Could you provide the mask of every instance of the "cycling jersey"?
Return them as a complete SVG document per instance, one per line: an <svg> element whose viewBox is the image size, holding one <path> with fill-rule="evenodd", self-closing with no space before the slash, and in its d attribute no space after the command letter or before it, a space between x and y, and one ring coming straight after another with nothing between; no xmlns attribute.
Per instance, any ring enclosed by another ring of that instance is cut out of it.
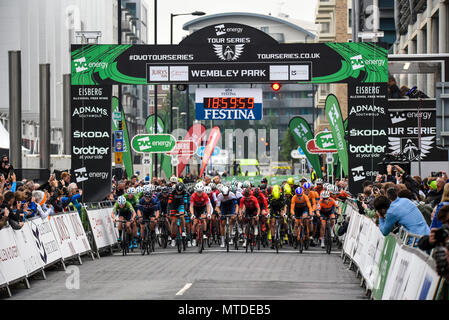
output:
<svg viewBox="0 0 449 320"><path fill-rule="evenodd" d="M320 212L320 214L326 215L333 214L338 206L336 202L333 199L328 199L326 203L324 199L320 200L320 201L318 205L318 209Z"/></svg>
<svg viewBox="0 0 449 320"><path fill-rule="evenodd" d="M158 193L158 199L160 204L161 212L163 213L167 213L167 211L169 196L165 197L164 197L161 192L159 195Z"/></svg>
<svg viewBox="0 0 449 320"><path fill-rule="evenodd" d="M341 190L339 194L338 195L338 199L342 199L340 200L345 201L349 196L350 198L350 194L348 194L345 190Z"/></svg>
<svg viewBox="0 0 449 320"><path fill-rule="evenodd" d="M324 192L324 189L325 188L316 186L314 189L314 191L318 193L320 195L323 190Z"/></svg>
<svg viewBox="0 0 449 320"><path fill-rule="evenodd" d="M140 201L137 206L139 211L143 214L143 219L147 220L151 217L155 217L155 212L160 210L160 205L159 201L157 197L153 196L148 203L143 197Z"/></svg>
<svg viewBox="0 0 449 320"><path fill-rule="evenodd" d="M253 196L249 196L248 198L246 197L242 197L240 201L240 207L246 206L245 207L247 215L248 214L253 215L258 210L256 209L260 209L259 203L257 199Z"/></svg>
<svg viewBox="0 0 449 320"><path fill-rule="evenodd" d="M298 217L303 213L308 213L312 212L312 206L311 206L309 198L304 194L303 195L299 197L295 194L292 199L291 204L291 213L292 215L296 215Z"/></svg>
<svg viewBox="0 0 449 320"><path fill-rule="evenodd" d="M284 209L286 202L286 200L283 195L280 195L279 199L273 199L272 195L270 195L268 199L269 199L268 204L269 202L270 214L274 216L280 214L283 209Z"/></svg>
<svg viewBox="0 0 449 320"><path fill-rule="evenodd" d="M113 211L116 215L118 212L119 217L124 217L124 219L129 221L132 217L132 216L135 211L131 203L127 202L126 202L124 207L122 209L117 202L114 206L113 209Z"/></svg>
<svg viewBox="0 0 449 320"><path fill-rule="evenodd" d="M135 210L137 207L138 200L136 195L133 195L133 196L130 200L129 195L129 194L126 193L124 196L127 202L128 202L132 205Z"/></svg>
<svg viewBox="0 0 449 320"><path fill-rule="evenodd" d="M190 202L194 204L192 205L195 207L205 207L207 203L211 202L210 201L208 195L204 192L200 195L196 192L192 194L192 195L190 198Z"/></svg>
<svg viewBox="0 0 449 320"><path fill-rule="evenodd" d="M237 199L234 193L230 192L227 199L224 198L223 194L220 193L217 198L217 205L220 209L222 215L231 215L235 214L235 206L237 203Z"/></svg>
<svg viewBox="0 0 449 320"><path fill-rule="evenodd" d="M315 211L316 209L317 204L319 201L320 197L317 192L313 191L310 191L308 196L309 200L310 202L311 200L312 211Z"/></svg>
<svg viewBox="0 0 449 320"><path fill-rule="evenodd" d="M171 213L172 214L180 213L184 213L185 212L185 208L188 207L188 196L186 192L181 193L183 194L178 194L175 190L170 194L168 202Z"/></svg>
<svg viewBox="0 0 449 320"><path fill-rule="evenodd" d="M255 198L258 200L259 206L261 210L267 210L268 206L267 200L265 196L261 193L259 193L259 197Z"/></svg>

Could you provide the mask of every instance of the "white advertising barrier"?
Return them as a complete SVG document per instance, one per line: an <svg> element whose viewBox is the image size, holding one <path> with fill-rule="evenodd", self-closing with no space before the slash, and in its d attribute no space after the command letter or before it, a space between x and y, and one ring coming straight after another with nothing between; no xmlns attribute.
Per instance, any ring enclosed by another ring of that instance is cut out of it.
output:
<svg viewBox="0 0 449 320"><path fill-rule="evenodd" d="M90 250L90 246L81 223L78 213L74 212L75 213L67 213L51 216L50 223L52 229L60 249L63 260L75 255L83 253Z"/></svg>
<svg viewBox="0 0 449 320"><path fill-rule="evenodd" d="M6 283L6 277L4 276L3 269L1 262L0 263L0 287L4 286Z"/></svg>
<svg viewBox="0 0 449 320"><path fill-rule="evenodd" d="M26 267L22 259L19 254L19 250L14 238L13 230L9 226L0 230L0 261L2 268L4 277L5 277L7 282L11 282L24 277L27 275Z"/></svg>
<svg viewBox="0 0 449 320"><path fill-rule="evenodd" d="M19 255L23 261L28 275L30 275L36 271L41 270L45 265L41 257L37 248L36 243L32 234L29 224L26 222L20 230L13 230L14 238L19 251Z"/></svg>
<svg viewBox="0 0 449 320"><path fill-rule="evenodd" d="M356 239L360 229L359 227L361 219L361 215L357 214L353 214L350 219L350 221L348 229L348 235L345 240L345 253L352 259L353 259L355 252Z"/></svg>
<svg viewBox="0 0 449 320"><path fill-rule="evenodd" d="M93 236L96 246L97 250L109 246L113 245L117 243L117 237L115 233L114 224L111 215L110 216L111 209L99 209L97 210L88 210L87 213Z"/></svg>
<svg viewBox="0 0 449 320"><path fill-rule="evenodd" d="M440 277L435 270L435 267L426 262L424 270L421 270L423 277L421 283L419 287L417 299L422 300L432 300L437 289Z"/></svg>
<svg viewBox="0 0 449 320"><path fill-rule="evenodd" d="M404 290L405 283L408 278L411 268L410 266L412 258L412 254L408 251L403 249L401 245L396 244L396 248L390 269L387 278L383 295L381 300L396 300L400 299L400 296Z"/></svg>
<svg viewBox="0 0 449 320"><path fill-rule="evenodd" d="M377 226L372 222L370 222L370 228L371 230L369 238L369 242L366 248L366 255L364 269L362 272L366 282L366 287L371 290L373 289L374 283L376 279L379 272L379 266L383 248L384 244L384 237Z"/></svg>
<svg viewBox="0 0 449 320"><path fill-rule="evenodd" d="M37 217L26 222L30 228L39 253L42 260L45 266L52 264L53 262L61 260L62 257L61 252L54 234L51 228L48 218L44 219Z"/></svg>
<svg viewBox="0 0 449 320"><path fill-rule="evenodd" d="M425 270L426 261L423 259L417 254L412 254L411 259L410 267L410 271L404 290L398 299L405 300L417 300L419 296L421 285L424 279L424 275L421 270ZM404 249L408 249L405 246Z"/></svg>
<svg viewBox="0 0 449 320"><path fill-rule="evenodd" d="M359 224L359 230L352 230L356 232L355 244L353 249L353 253L352 258L359 268L360 272L364 270L365 257L365 253L369 240L369 222L365 216L360 215L359 218L360 219Z"/></svg>

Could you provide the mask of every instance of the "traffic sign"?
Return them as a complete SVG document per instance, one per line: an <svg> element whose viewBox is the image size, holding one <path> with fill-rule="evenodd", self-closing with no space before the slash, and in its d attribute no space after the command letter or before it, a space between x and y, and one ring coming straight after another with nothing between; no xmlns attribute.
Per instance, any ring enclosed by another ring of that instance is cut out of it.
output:
<svg viewBox="0 0 449 320"><path fill-rule="evenodd" d="M297 149L300 155L306 156L305 155L305 154L303 150L302 151L301 147L297 147L299 148Z"/></svg>
<svg viewBox="0 0 449 320"><path fill-rule="evenodd" d="M174 136L169 134L141 134L134 136L131 142L131 145L134 151L140 153L166 153L171 151L175 147L176 141Z"/></svg>
<svg viewBox="0 0 449 320"><path fill-rule="evenodd" d="M201 146L197 148L196 153L199 157L203 157L204 154L205 146ZM219 147L215 147L213 152L211 156L216 156L220 154L221 150Z"/></svg>
<svg viewBox="0 0 449 320"><path fill-rule="evenodd" d="M189 156L193 155L196 151L197 150L197 146L195 142L191 140L178 140L180 141L176 141L175 147L171 151L167 153L168 155Z"/></svg>
<svg viewBox="0 0 449 320"><path fill-rule="evenodd" d="M124 152L124 147L123 134L123 130L117 130L115 131L114 132L114 152Z"/></svg>
<svg viewBox="0 0 449 320"><path fill-rule="evenodd" d="M365 39L379 38L384 37L384 32L382 31L373 32L367 31L369 32L359 32L358 35L360 38Z"/></svg>
<svg viewBox="0 0 449 320"><path fill-rule="evenodd" d="M113 120L117 121L121 120L121 112L113 112Z"/></svg>

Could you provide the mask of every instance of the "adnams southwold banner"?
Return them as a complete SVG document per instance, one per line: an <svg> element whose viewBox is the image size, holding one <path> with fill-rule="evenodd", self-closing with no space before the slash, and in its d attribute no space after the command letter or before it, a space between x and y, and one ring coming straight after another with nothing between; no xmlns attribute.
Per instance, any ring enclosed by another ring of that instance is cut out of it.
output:
<svg viewBox="0 0 449 320"><path fill-rule="evenodd" d="M72 147L71 158L72 177L79 187L83 190L82 197L82 202L102 201L111 191L111 102L112 86L71 86L72 101L71 108L71 130L72 136L71 143Z"/></svg>

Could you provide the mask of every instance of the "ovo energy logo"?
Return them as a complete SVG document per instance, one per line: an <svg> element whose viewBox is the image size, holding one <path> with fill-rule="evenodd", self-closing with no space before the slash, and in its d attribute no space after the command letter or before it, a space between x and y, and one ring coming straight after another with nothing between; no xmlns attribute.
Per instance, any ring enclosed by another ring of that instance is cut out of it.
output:
<svg viewBox="0 0 449 320"><path fill-rule="evenodd" d="M84 57L77 59L73 60L76 73L88 70L88 68L92 68L96 67L104 69L107 67L108 63L106 62L93 62L87 63L85 57Z"/></svg>
<svg viewBox="0 0 449 320"><path fill-rule="evenodd" d="M364 63L362 59L362 55L356 55L358 56L351 57L351 63L353 70L356 70L364 67Z"/></svg>

